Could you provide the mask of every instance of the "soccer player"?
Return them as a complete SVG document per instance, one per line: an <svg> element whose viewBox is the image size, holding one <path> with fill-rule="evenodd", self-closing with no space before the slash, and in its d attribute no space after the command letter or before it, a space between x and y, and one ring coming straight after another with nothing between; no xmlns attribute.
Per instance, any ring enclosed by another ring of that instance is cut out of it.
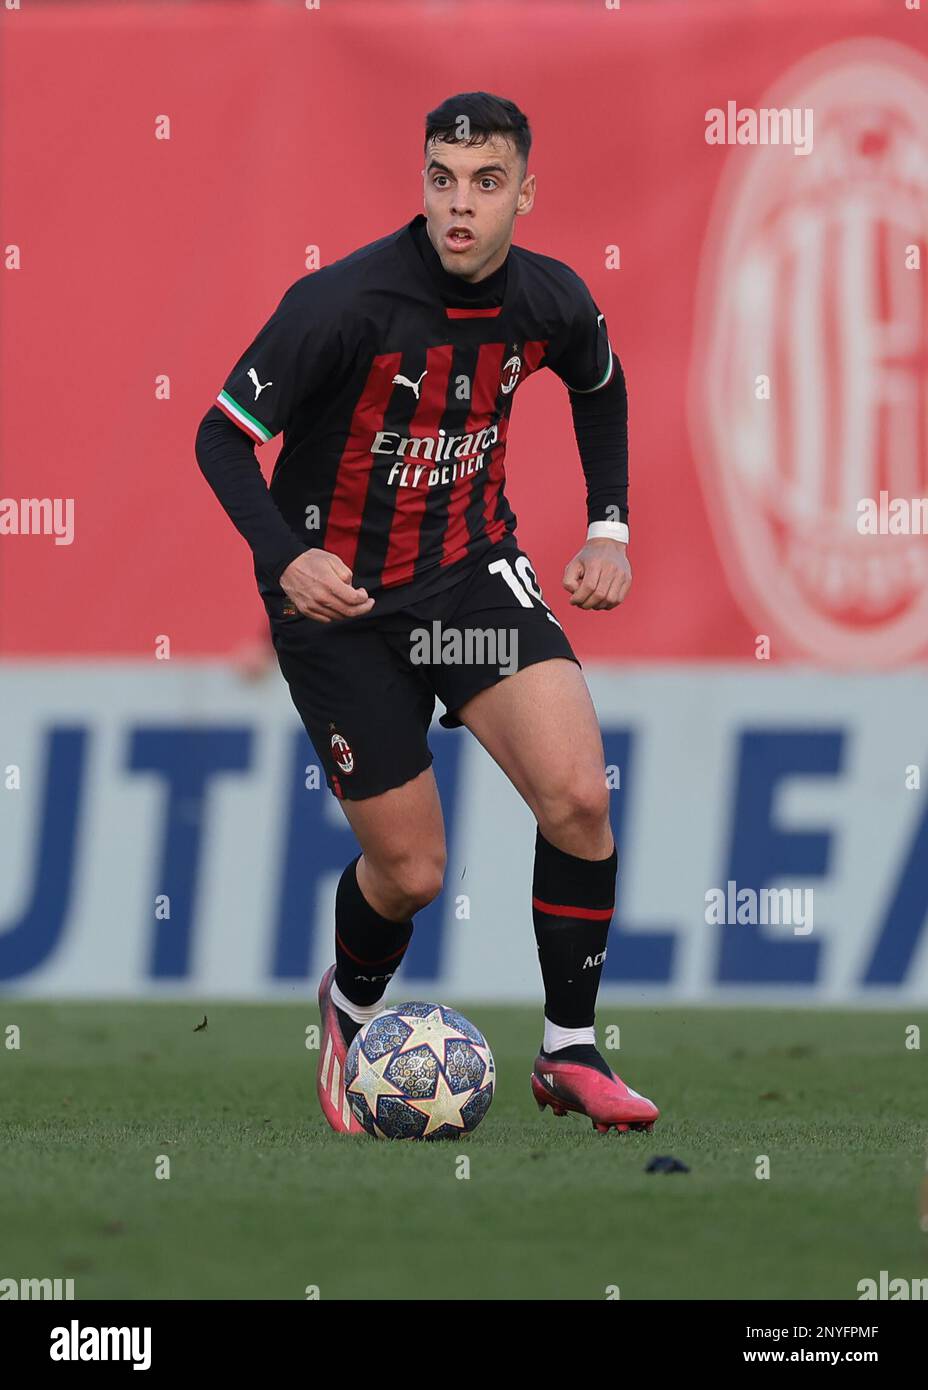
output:
<svg viewBox="0 0 928 1390"><path fill-rule="evenodd" d="M530 806L537 823L531 905L545 995L543 1040L530 1081L538 1105L587 1115L598 1130L651 1127L659 1110L615 1075L595 1046L594 1009L614 904L617 856L611 832L602 740L589 692L569 640L543 598L504 491L506 439L515 392L531 374L548 366L567 386L587 492L588 530L562 577L573 606L605 612L623 602L632 580L627 556L627 404L624 377L601 313L582 280L563 262L513 245L514 223L533 209L536 179L526 171L532 137L526 117L512 102L481 92L452 96L425 118L424 216L294 283L230 373L199 428L195 449L202 472L250 547L281 670L313 745L362 851L343 871L335 898L335 962L319 984L323 1033L316 1087L326 1120L339 1132L360 1133L342 1081L346 1051L357 1031L382 1008L382 997L410 942L415 914L441 892L446 855L442 815L427 737L437 695L445 706L442 726L470 730ZM499 633L517 654L516 671L507 674L497 653L486 661L423 662L412 633ZM253 450L282 431L284 439L268 490Z"/></svg>

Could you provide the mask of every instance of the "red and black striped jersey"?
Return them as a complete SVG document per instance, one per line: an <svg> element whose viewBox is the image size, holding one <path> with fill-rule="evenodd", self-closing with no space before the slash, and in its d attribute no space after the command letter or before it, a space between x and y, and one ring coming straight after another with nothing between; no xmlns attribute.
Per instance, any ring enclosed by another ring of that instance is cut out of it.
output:
<svg viewBox="0 0 928 1390"><path fill-rule="evenodd" d="M376 613L428 596L453 582L491 546L516 529L516 518L505 496L506 439L513 399L520 385L537 370L550 366L573 392L593 392L607 385L616 369L604 319L581 278L563 262L512 245L502 268L490 278L500 291L480 308L479 284L456 296L442 289L456 279L442 270L420 214L404 227L295 282L227 377L216 403L258 445L284 433L270 485L271 496L297 538L338 555L352 572L353 583L374 595ZM262 591L277 584L257 572Z"/></svg>

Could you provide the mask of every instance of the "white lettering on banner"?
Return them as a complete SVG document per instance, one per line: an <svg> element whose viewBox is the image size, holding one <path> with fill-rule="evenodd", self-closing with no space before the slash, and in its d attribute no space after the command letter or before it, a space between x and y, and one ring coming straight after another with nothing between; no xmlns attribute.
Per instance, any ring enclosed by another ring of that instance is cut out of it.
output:
<svg viewBox="0 0 928 1390"><path fill-rule="evenodd" d="M928 672L916 670L875 677L761 667L743 666L585 668L609 765L622 766L622 793L613 810L623 876L603 972L603 999L892 1005L923 1000L928 989L928 806L902 775L923 745ZM307 741L283 683L238 683L222 663L166 664L153 681L149 662L67 663L12 664L0 670L4 734L30 772L15 794L0 795L0 991L23 997L291 998L330 965L334 891L357 843L327 788L306 786ZM538 1002L538 980L526 967L525 896L531 882L534 837L520 796L474 741L435 724L429 734L445 817L450 861L478 887L466 925L456 918L455 893L446 891L425 910L420 975L404 965L403 988L414 995ZM784 886L815 893L814 931L802 935L774 919L772 893ZM706 924L702 903L713 885L726 890L721 923ZM758 905L727 923L729 881ZM171 897L170 921L150 912L155 893ZM32 872L41 845L44 876Z"/></svg>

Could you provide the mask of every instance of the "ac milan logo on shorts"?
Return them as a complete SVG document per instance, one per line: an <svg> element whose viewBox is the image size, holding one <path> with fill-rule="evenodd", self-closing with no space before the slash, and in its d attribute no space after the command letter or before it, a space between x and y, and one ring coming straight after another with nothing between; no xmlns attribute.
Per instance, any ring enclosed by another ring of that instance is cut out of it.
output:
<svg viewBox="0 0 928 1390"><path fill-rule="evenodd" d="M331 737L330 741L335 764L343 773L348 774L352 773L354 766L354 760L352 751L346 739L335 730L334 724L330 724Z"/></svg>
<svg viewBox="0 0 928 1390"><path fill-rule="evenodd" d="M791 652L838 665L902 662L923 652L928 644L928 543L922 534L861 534L857 520L866 499L924 497L928 492L928 269L916 259L928 239L928 64L909 48L880 39L859 39L825 47L790 71L774 92L757 96L761 107L814 111L814 149L802 158L788 145L736 147L724 153L725 169L704 246L690 385L690 418L717 543L735 594L759 632L774 633Z"/></svg>

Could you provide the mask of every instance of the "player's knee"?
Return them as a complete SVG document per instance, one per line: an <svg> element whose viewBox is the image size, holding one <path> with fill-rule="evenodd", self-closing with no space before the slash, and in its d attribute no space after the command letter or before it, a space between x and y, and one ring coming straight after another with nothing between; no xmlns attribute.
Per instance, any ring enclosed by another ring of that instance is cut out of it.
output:
<svg viewBox="0 0 928 1390"><path fill-rule="evenodd" d="M445 857L442 851L412 853L393 860L387 870L385 889L394 906L394 916L410 917L433 901L442 890L445 865Z"/></svg>
<svg viewBox="0 0 928 1390"><path fill-rule="evenodd" d="M610 819L609 791L604 776L592 774L572 779L560 791L549 796L539 810L538 823L543 835L553 842L567 830L587 831L594 837Z"/></svg>

